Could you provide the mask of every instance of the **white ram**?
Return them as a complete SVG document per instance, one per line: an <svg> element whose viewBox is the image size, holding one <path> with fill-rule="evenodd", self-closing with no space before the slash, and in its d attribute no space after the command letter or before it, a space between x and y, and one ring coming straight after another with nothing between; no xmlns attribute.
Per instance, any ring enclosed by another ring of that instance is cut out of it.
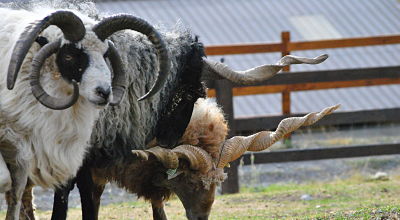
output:
<svg viewBox="0 0 400 220"><path fill-rule="evenodd" d="M1 19L0 24L0 172L0 192L7 191L8 204L7 219L18 219L22 193L28 178L35 184L45 187L59 186L75 175L82 162L94 124L102 107L108 104L116 105L121 101L125 90L125 74L122 67L122 62L114 46L106 38L119 30L130 29L146 34L157 49L160 67L160 73L153 87L143 98L151 96L161 88L169 68L168 56L162 40L153 27L141 19L128 15L120 15L106 18L98 22L76 11L52 10L29 11L0 8ZM114 77L106 62L107 56L113 69Z"/></svg>

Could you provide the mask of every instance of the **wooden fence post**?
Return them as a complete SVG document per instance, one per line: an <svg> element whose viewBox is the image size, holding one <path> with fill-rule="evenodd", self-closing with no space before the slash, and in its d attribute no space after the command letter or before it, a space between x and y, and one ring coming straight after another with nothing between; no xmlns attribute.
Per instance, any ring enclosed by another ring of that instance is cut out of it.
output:
<svg viewBox="0 0 400 220"><path fill-rule="evenodd" d="M291 102L290 91L286 91L282 92L282 114L285 115L290 115L291 113ZM290 32L286 31L282 32L281 35L282 47L281 56L283 57L290 54L289 48L290 38ZM285 66L283 69L283 71L288 72L290 71L290 66ZM286 135L284 140L282 141L287 142L289 139L290 141L290 134Z"/></svg>
<svg viewBox="0 0 400 220"><path fill-rule="evenodd" d="M290 54L289 48L290 40L290 32L286 31L282 32L281 33L281 38L282 48L281 55L282 57ZM285 66L282 70L287 72L290 71L290 66Z"/></svg>
<svg viewBox="0 0 400 220"><path fill-rule="evenodd" d="M290 38L290 32L289 32L286 31L281 33L282 49L281 55L282 57L290 54L289 48ZM282 113L285 114L289 115L291 112L291 108L290 110L291 105L290 98L290 91L284 91L282 94ZM282 70L287 72L290 71L290 66L285 66Z"/></svg>
<svg viewBox="0 0 400 220"><path fill-rule="evenodd" d="M230 137L234 135L235 133L234 115L233 110L233 102L232 83L227 80L219 80L215 82L216 97L217 103L221 106L223 110L226 115L229 127L230 128L228 136ZM225 168L225 173L227 171L228 177L222 184L222 194L238 193L239 191L238 167L239 162L235 161L230 164L230 168Z"/></svg>

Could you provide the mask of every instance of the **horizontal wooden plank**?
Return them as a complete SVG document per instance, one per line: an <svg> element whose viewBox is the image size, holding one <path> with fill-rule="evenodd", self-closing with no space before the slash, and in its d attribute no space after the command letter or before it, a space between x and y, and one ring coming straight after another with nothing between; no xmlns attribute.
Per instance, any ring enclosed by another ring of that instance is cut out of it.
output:
<svg viewBox="0 0 400 220"><path fill-rule="evenodd" d="M238 54L257 53L278 52L282 51L282 44L280 43L272 43L268 44L262 43L251 43L253 44L249 44L217 45L207 46L205 49L205 53L210 56L211 55L227 55Z"/></svg>
<svg viewBox="0 0 400 220"><path fill-rule="evenodd" d="M268 93L276 93L284 91L291 91L312 90L334 88L338 88L362 86L382 85L393 84L398 84L400 79L400 66L395 66L391 67L367 68L323 71L284 73L277 74L276 76L269 80L251 86L247 85L241 85L235 84L233 90L233 96L244 95L248 95ZM208 96L211 97L215 97L214 84L213 82L208 82L207 85L209 89Z"/></svg>
<svg viewBox="0 0 400 220"><path fill-rule="evenodd" d="M400 35L388 35L386 36L364 37L357 38L339 39L326 40L314 41L294 42L290 42L288 46L289 51L310 50L318 49L337 48L353 47L364 46L385 45L390 44L400 44Z"/></svg>
<svg viewBox="0 0 400 220"><path fill-rule="evenodd" d="M351 69L330 70L324 71L317 71L286 73L282 73L278 74L269 80L259 83L259 85L269 85L292 84L306 83L325 82L347 81L358 80L372 79L387 78L400 78L400 66L392 66L388 67L365 68ZM234 85L234 87L243 87L246 85Z"/></svg>
<svg viewBox="0 0 400 220"><path fill-rule="evenodd" d="M243 158L244 165L259 164L282 162L308 161L312 160L331 159L344 158L359 157L370 156L387 155L400 154L400 144L381 144L377 145L373 145L353 146L343 147L321 148L308 149L292 150L286 150L274 151L262 153L257 153L253 154L254 158L252 162L250 154L246 154L242 156Z"/></svg>
<svg viewBox="0 0 400 220"><path fill-rule="evenodd" d="M291 42L288 43L287 48L288 51L313 50L317 49L338 48L352 47L365 46L384 45L393 44L400 44L400 35L389 35L385 36L363 37L355 38L337 39L313 41ZM245 44L219 45L211 45L205 47L205 51L207 55L224 55L241 54L258 53L281 52L284 50L283 43L247 43Z"/></svg>
<svg viewBox="0 0 400 220"><path fill-rule="evenodd" d="M396 122L400 122L400 108L394 108L390 109L370 110L355 111L349 112L339 112L331 114L326 116L313 126L324 126L343 125L352 124L373 123ZM237 133L245 131L251 131L266 130L275 129L279 123L281 121L285 118L290 117L295 117L302 116L305 114L293 114L289 115L270 116L264 117L240 118L235 119L235 129Z"/></svg>
<svg viewBox="0 0 400 220"><path fill-rule="evenodd" d="M235 84L232 86L237 87L260 86L267 85L280 85L295 84L306 83L329 82L343 81L364 80L368 79L391 78L400 78L400 66L391 66L389 67L366 68L334 70L320 71L296 72L280 73L276 75L272 78L268 80L258 83L250 85L245 85ZM214 88L213 83L208 83L209 88Z"/></svg>
<svg viewBox="0 0 400 220"><path fill-rule="evenodd" d="M400 84L400 79L385 78L383 79L372 79L364 80L346 81L328 82L310 83L306 83L283 85L256 86L242 87L232 89L234 96L238 96L251 95L261 94L280 93L288 91L304 91L319 90L323 89L344 88L354 87L369 86L385 85L396 84ZM215 90L211 88L208 92L208 97L215 97Z"/></svg>

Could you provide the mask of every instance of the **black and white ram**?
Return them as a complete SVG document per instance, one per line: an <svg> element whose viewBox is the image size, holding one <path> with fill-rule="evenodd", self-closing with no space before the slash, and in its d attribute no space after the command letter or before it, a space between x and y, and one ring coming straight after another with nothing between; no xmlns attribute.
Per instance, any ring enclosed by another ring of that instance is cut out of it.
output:
<svg viewBox="0 0 400 220"><path fill-rule="evenodd" d="M95 122L99 116L102 108L109 103L113 105L119 104L124 95L126 86L126 77L117 50L107 38L115 32L125 29L132 29L145 34L151 40L160 56L160 76L146 97L153 95L161 88L169 67L168 57L162 40L153 27L143 20L127 15L121 15L98 22L79 12L75 11L41 9L34 11L0 8L0 90L0 192L6 192L8 207L6 219L18 219L21 203L21 197L28 179L33 183L45 187L54 187L59 186L75 175L82 164ZM110 61L113 71L108 68L106 58Z"/></svg>

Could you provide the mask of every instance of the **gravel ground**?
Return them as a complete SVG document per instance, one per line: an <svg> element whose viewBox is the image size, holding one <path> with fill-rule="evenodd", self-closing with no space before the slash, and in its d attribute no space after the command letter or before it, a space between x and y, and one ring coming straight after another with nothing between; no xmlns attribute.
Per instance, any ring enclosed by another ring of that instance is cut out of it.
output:
<svg viewBox="0 0 400 220"><path fill-rule="evenodd" d="M102 204L117 203L127 201L132 201L136 200L136 196L132 194L127 193L126 191L119 188L109 183L106 187L104 192L102 196ZM40 187L34 187L34 193L35 197L34 201L37 209L44 210L51 210L53 202L53 195L54 191L50 189L44 189ZM80 200L79 193L76 186L69 196L69 207L80 207ZM0 210L6 209L6 203L3 198L4 198L3 194L0 194Z"/></svg>
<svg viewBox="0 0 400 220"><path fill-rule="evenodd" d="M353 175L357 173L365 176L369 176L381 171L391 174L395 174L399 175L400 167L400 155L394 156L385 156L361 158L327 160L303 162L279 163L251 166L243 166L239 168L240 182L240 186L266 186L271 184L287 182L293 182L298 183L310 181L328 181L337 178L345 178ZM298 132L292 136L292 146L299 148L322 146L330 146L359 144L386 143L400 143L400 137L399 132L400 125L384 125L377 127L373 127L353 128L349 130L327 130L313 131L305 129ZM113 203L136 200L135 195L129 194L115 186L108 184L102 197L102 205ZM52 208L53 196L53 190L48 190L37 187L34 190L36 208L43 210L48 210ZM76 187L71 194L69 200L69 207L80 207L79 195ZM0 193L0 210L6 209L6 205L4 200L4 196ZM272 150L287 147L282 144L272 147Z"/></svg>

